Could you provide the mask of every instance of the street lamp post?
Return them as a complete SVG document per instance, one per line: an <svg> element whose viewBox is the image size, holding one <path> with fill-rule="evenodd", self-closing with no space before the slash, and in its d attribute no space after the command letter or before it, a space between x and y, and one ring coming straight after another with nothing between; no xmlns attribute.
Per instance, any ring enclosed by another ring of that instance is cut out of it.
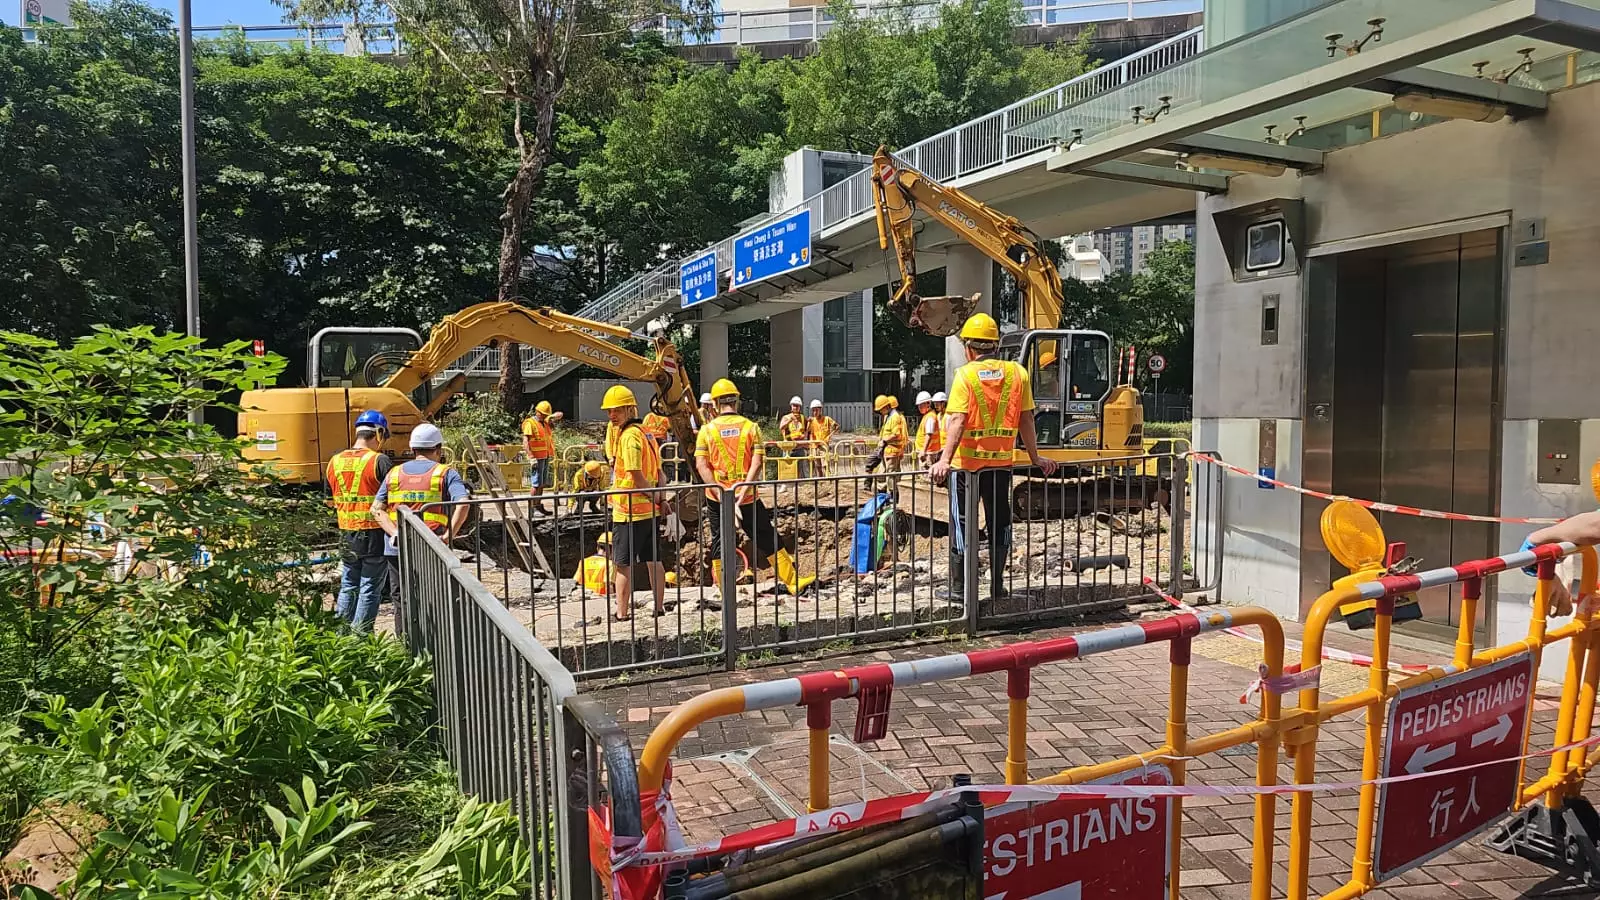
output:
<svg viewBox="0 0 1600 900"><path fill-rule="evenodd" d="M197 193L192 13L190 0L181 0L179 5L180 47L180 94L182 180L186 315L186 332L191 337L200 337L199 288L197 222ZM190 423L199 424L203 421L203 407L196 403L189 410Z"/></svg>

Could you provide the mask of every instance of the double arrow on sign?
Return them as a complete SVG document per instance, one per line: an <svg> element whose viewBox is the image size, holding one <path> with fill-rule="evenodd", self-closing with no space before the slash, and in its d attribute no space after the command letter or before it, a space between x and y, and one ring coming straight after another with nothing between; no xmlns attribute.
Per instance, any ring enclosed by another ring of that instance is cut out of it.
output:
<svg viewBox="0 0 1600 900"><path fill-rule="evenodd" d="M1453 758L1456 753L1456 741L1435 747L1425 744L1418 747L1405 764L1406 774L1415 775L1424 772L1431 766ZM1513 724L1509 715L1502 713L1494 724L1469 736L1470 748L1477 748L1486 744L1498 745L1504 742L1510 734Z"/></svg>

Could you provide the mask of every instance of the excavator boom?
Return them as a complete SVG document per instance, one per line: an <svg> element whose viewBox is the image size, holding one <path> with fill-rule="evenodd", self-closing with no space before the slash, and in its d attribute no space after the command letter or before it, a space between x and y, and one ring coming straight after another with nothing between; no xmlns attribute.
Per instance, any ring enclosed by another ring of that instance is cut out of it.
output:
<svg viewBox="0 0 1600 900"><path fill-rule="evenodd" d="M976 307L980 297L945 296L923 297L916 292L915 212L919 208L1001 266L1024 287L1026 329L1053 329L1059 327L1063 301L1060 278L1054 265L1025 227L1015 218L1001 214L958 189L942 185L893 157L884 147L875 153L872 176L881 249L893 248L902 274L889 303L891 311L909 326L939 336L953 335Z"/></svg>

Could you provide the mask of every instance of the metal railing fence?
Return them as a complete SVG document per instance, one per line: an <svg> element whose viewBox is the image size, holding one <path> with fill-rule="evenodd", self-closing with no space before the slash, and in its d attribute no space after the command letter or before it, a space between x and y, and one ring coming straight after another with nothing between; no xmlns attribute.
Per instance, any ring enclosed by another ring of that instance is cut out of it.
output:
<svg viewBox="0 0 1600 900"><path fill-rule="evenodd" d="M532 856L528 896L544 900L587 900L603 896L588 863L585 809L600 792L602 764L609 772L612 797L637 820L638 800L626 741L602 708L578 702L575 679L483 585L468 574L451 551L409 510L400 510L401 603L395 611L395 630L413 653L426 654L433 662L433 691L440 740L463 792L509 804L519 819Z"/></svg>
<svg viewBox="0 0 1600 900"><path fill-rule="evenodd" d="M1050 477L1019 471L989 497L962 516L952 506L951 485L934 485L923 468L866 471L870 449L841 441L824 458L786 458L777 463L781 477L736 485L759 502L752 506L718 503L704 485L681 481L642 491L563 492L466 500L477 524L453 542L467 554L463 570L485 585L575 680L686 665L734 668L742 659L830 645L1009 626L1032 619L1082 616L1125 604L1155 585L1174 595L1216 587L1221 529L1198 521L1194 513L1218 515L1225 481L1210 469L1193 475L1181 448L1099 462L1095 468L1063 468ZM648 564L630 565L626 600L617 595L617 552L624 532L662 566L659 605ZM614 498L647 496L655 513L650 525L624 527L612 521ZM1011 510L1009 552L990 542L990 515ZM956 520L974 530L957 541Z"/></svg>
<svg viewBox="0 0 1600 900"><path fill-rule="evenodd" d="M897 158L933 178L949 181L1050 149L1050 142L1012 134L1017 128L1192 57L1203 49L1202 28L1197 27L1146 49L1100 67L978 118L896 151ZM679 262L715 249L719 271L731 267L733 234L709 248L701 248L627 279L577 311L578 316L634 329L679 305ZM872 212L870 171L864 169L791 207L758 220L752 227L810 209L814 235L819 239ZM553 353L524 352L524 373L534 377L544 377L574 363ZM479 356L481 368L469 371L472 376L498 373L498 356L489 369L489 357ZM453 374L468 363L460 361L446 374Z"/></svg>

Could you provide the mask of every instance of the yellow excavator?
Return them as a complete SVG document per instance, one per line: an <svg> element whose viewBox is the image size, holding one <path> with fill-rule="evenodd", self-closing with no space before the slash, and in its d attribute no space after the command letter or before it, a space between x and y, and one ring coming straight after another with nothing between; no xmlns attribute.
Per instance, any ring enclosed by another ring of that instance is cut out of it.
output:
<svg viewBox="0 0 1600 900"><path fill-rule="evenodd" d="M669 419L672 433L682 446L693 447L694 391L674 345L662 335L647 336L546 308L531 308L505 301L473 305L439 321L425 344L414 330L399 328L329 328L316 333L308 347L308 387L245 391L237 421L248 461L270 464L288 483L318 484L329 458L352 443L354 418L367 409L382 412L390 422L393 448L405 449L412 428L441 410L445 402L465 386L464 372L435 387L432 378L478 346L512 342L546 350L600 369L625 380L650 382L657 386L650 408ZM606 339L645 339L653 349L653 357L637 354Z"/></svg>
<svg viewBox="0 0 1600 900"><path fill-rule="evenodd" d="M1119 357L1110 336L1101 331L1061 328L1063 294L1060 274L1035 237L1016 218L1004 215L954 187L943 185L880 148L874 156L872 176L880 249L894 251L901 278L891 285L890 312L910 327L941 337L955 334L977 306L982 296L923 296L917 293L916 241L919 209L995 262L1021 285L1024 329L1002 334L999 355L1021 362L1029 372L1036 403L1035 422L1041 454L1098 478L1114 472L1120 477L1109 479L1115 493L1101 494L1100 502L1113 499L1131 504L1160 499L1168 486L1158 477L1146 477L1145 466L1128 467L1110 461L1144 454L1142 401L1137 389L1118 382ZM1022 481L1014 501L1023 514L1044 514L1063 497L1049 498L1039 482ZM1017 465L1027 465L1026 454L1017 450Z"/></svg>

